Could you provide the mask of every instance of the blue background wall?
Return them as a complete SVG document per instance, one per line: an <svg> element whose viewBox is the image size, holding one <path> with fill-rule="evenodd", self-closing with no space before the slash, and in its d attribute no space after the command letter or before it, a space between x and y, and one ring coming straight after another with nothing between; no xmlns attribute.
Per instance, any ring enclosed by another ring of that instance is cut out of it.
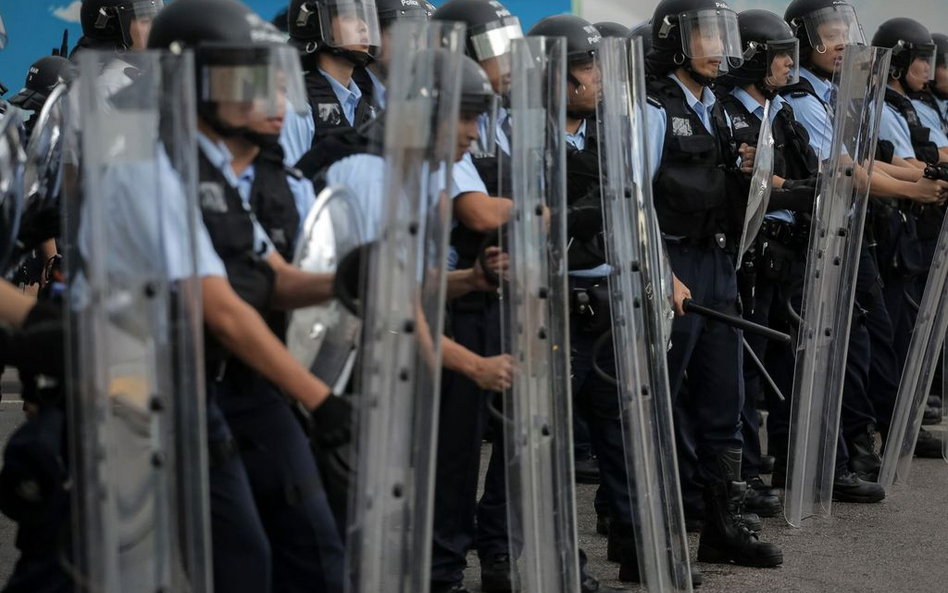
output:
<svg viewBox="0 0 948 593"><path fill-rule="evenodd" d="M11 91L5 96L10 97L20 89L24 82L29 65L34 61L50 53L52 49L60 45L64 28L69 30L70 48L81 35L81 28L79 24L79 9L81 4L80 0L0 0L0 12L6 25L9 37L8 47L0 53L0 79ZM503 3L521 19L525 29L544 16L561 12L569 12L571 0L507 0ZM288 0L246 0L247 4L268 20L288 4Z"/></svg>

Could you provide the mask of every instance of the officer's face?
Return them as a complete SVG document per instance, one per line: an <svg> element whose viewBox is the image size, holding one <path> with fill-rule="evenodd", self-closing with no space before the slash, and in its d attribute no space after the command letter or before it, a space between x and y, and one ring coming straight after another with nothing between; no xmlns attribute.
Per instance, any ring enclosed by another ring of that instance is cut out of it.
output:
<svg viewBox="0 0 948 593"><path fill-rule="evenodd" d="M570 74L580 82L579 87L571 81L568 82L567 96L568 106L572 108L587 110L595 110L601 87L601 72L596 62L591 62L570 66Z"/></svg>
<svg viewBox="0 0 948 593"><path fill-rule="evenodd" d="M944 94L948 94L948 66L937 66L936 71L934 85L937 91Z"/></svg>
<svg viewBox="0 0 948 593"><path fill-rule="evenodd" d="M928 59L924 58L917 58L912 63L906 73L904 79L910 90L916 92L922 90L931 77L931 65Z"/></svg>
<svg viewBox="0 0 948 593"><path fill-rule="evenodd" d="M460 161L469 150L474 143L479 139L478 120L478 114L474 113L465 113L461 112L458 120L457 139L457 144L455 152L455 162Z"/></svg>
<svg viewBox="0 0 948 593"><path fill-rule="evenodd" d="M142 17L134 19L129 22L129 35L133 43L132 49L141 51L147 48L147 42L153 18L152 16L142 16Z"/></svg>
<svg viewBox="0 0 948 593"><path fill-rule="evenodd" d="M495 92L502 95L506 94L510 87L511 80L510 71L510 53L480 61L480 65L487 75Z"/></svg>
<svg viewBox="0 0 948 593"><path fill-rule="evenodd" d="M369 49L369 41L368 27L365 21L357 15L353 13L342 13L332 19L332 32L333 38L341 48L350 50L367 52Z"/></svg>
<svg viewBox="0 0 948 593"><path fill-rule="evenodd" d="M716 27L702 27L693 29L691 33L691 47L693 55L703 57L691 59L692 67L698 74L708 78L716 78L719 74L724 45L720 35L720 30Z"/></svg>
<svg viewBox="0 0 948 593"><path fill-rule="evenodd" d="M788 85L794 64L792 57L788 54L780 54L775 57L771 63L770 68L770 77L766 80L767 84L773 88L779 88Z"/></svg>
<svg viewBox="0 0 948 593"><path fill-rule="evenodd" d="M827 72L835 72L841 67L846 43L849 38L849 25L843 21L830 21L820 25L818 31L822 44L811 52L811 59L818 68Z"/></svg>

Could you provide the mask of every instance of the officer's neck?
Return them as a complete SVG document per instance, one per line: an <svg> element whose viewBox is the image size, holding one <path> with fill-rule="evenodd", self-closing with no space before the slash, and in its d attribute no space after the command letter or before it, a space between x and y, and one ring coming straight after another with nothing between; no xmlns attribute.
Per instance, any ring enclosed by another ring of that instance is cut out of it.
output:
<svg viewBox="0 0 948 593"><path fill-rule="evenodd" d="M215 143L222 143L226 146L232 157L231 165L234 174L237 178L246 170L258 155L260 151L260 147L241 136L222 136L203 120L199 119L198 124L199 131Z"/></svg>
<svg viewBox="0 0 948 593"><path fill-rule="evenodd" d="M568 117L566 119L566 130L568 134L576 134L582 125L583 119L575 119Z"/></svg>
<svg viewBox="0 0 948 593"><path fill-rule="evenodd" d="M704 86L700 83L694 80L689 72L683 67L679 67L675 72L677 77L681 82L692 94L696 98L700 101L702 99L703 95Z"/></svg>
<svg viewBox="0 0 948 593"><path fill-rule="evenodd" d="M907 95L905 88L900 80L889 78L889 86L899 94L903 96Z"/></svg>
<svg viewBox="0 0 948 593"><path fill-rule="evenodd" d="M352 80L354 69L354 65L348 60L334 56L328 53L323 52L318 54L316 57L318 67L325 72L337 82L343 86L348 88Z"/></svg>
<svg viewBox="0 0 948 593"><path fill-rule="evenodd" d="M744 90L756 101L763 107L766 103L766 98L756 85L751 84L743 87L743 91Z"/></svg>
<svg viewBox="0 0 948 593"><path fill-rule="evenodd" d="M368 70L370 70L383 84L387 78L387 74L386 69L380 60L375 60L368 66Z"/></svg>

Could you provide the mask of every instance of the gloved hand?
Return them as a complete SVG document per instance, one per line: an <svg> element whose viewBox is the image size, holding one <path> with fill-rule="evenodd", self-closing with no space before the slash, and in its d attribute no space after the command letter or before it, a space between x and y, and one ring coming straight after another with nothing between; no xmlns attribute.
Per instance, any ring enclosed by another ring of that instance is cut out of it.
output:
<svg viewBox="0 0 948 593"><path fill-rule="evenodd" d="M23 374L41 374L62 379L64 375L65 339L64 321L61 309L61 303L49 301L40 301L30 310L20 330L11 333L7 339L7 343L2 349L6 351L6 363L16 366Z"/></svg>
<svg viewBox="0 0 948 593"><path fill-rule="evenodd" d="M782 188L776 188L772 191L769 205L769 209L786 209L798 212L804 212L808 213L812 211L816 192L817 182L815 177L799 180L785 180Z"/></svg>
<svg viewBox="0 0 948 593"><path fill-rule="evenodd" d="M330 395L320 406L311 412L312 431L313 437L319 445L328 448L334 448L348 443L352 440L353 406L345 397Z"/></svg>
<svg viewBox="0 0 948 593"><path fill-rule="evenodd" d="M368 265L370 254L376 243L370 242L359 246L343 256L337 266L333 284L333 290L337 299L354 315L361 316L360 290L362 282L364 266Z"/></svg>

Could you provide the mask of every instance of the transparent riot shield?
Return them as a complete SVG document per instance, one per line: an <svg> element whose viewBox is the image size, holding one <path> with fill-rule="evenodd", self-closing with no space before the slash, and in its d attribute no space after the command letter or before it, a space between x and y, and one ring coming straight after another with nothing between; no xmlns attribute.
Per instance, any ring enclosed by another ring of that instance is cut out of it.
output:
<svg viewBox="0 0 948 593"><path fill-rule="evenodd" d="M879 475L879 482L888 492L894 483L904 483L908 478L911 469L916 443L935 374L948 328L948 217L943 222L908 351L890 426Z"/></svg>
<svg viewBox="0 0 948 593"><path fill-rule="evenodd" d="M769 100L765 103L761 128L759 133L753 172L750 187L742 234L736 264L740 267L743 256L756 237L766 214L771 194L774 168L774 140L770 118L771 104Z"/></svg>
<svg viewBox="0 0 948 593"><path fill-rule="evenodd" d="M362 320L336 298L324 304L294 310L289 316L286 337L288 350L301 364L326 383L338 394L343 392L353 371L362 327ZM356 197L347 189L339 187L326 187L318 196L306 217L294 258L294 265L307 272L320 273L334 272L340 260L348 253L364 242L364 231Z"/></svg>
<svg viewBox="0 0 948 593"><path fill-rule="evenodd" d="M889 63L889 51L878 48L851 46L845 50L844 62L834 81L837 97L834 107L832 148L822 172L814 210L803 297L802 321L798 341L791 416L785 509L785 516L790 526L801 527L805 518L830 515L845 366L853 307L856 275L861 246L867 200Z"/></svg>
<svg viewBox="0 0 948 593"><path fill-rule="evenodd" d="M69 284L67 296L67 393L74 501L74 574L85 590L110 593L201 592L211 591L201 288L197 270L196 127L191 54L141 53L142 74L135 82L107 101L98 85L89 83L115 52L83 51L78 59L83 78L70 93L77 93L81 163L68 163L69 193L64 197L66 262Z"/></svg>
<svg viewBox="0 0 948 593"><path fill-rule="evenodd" d="M646 93L641 40L603 39L598 53L602 72L602 96L599 109L599 132L604 232L607 260L610 266L609 285L617 376L626 463L633 512L637 513L635 531L641 576L648 591L692 591L692 585L677 462L667 364L668 324L672 318L671 274L654 210L647 158Z"/></svg>
<svg viewBox="0 0 948 593"><path fill-rule="evenodd" d="M572 424L566 237L566 149L565 106L566 66L565 39L530 37L514 41L512 52L512 77L510 117L512 123L511 164L513 210L508 231L509 274L504 296L506 305L505 332L516 367L512 388L505 396L505 444L509 535L524 593L572 593L580 589L573 467Z"/></svg>
<svg viewBox="0 0 948 593"><path fill-rule="evenodd" d="M0 272L5 269L9 258L12 254L19 228L24 199L24 171L26 156L23 147L23 135L22 124L16 114L9 114L0 120Z"/></svg>
<svg viewBox="0 0 948 593"><path fill-rule="evenodd" d="M68 110L66 106L67 85L61 84L53 89L43 106L38 117L27 147L27 160L24 176L26 202L24 206L24 219L31 220L43 212L57 208L62 176L62 159L65 121Z"/></svg>
<svg viewBox="0 0 948 593"><path fill-rule="evenodd" d="M393 61L388 85L384 153L385 184L376 197L382 220L376 246L370 253L363 298L365 319L358 411L357 468L351 499L348 532L348 590L366 593L424 593L429 590L433 511L433 499L441 370L441 339L445 313L446 267L451 208L447 185L455 155L460 94L460 68L464 35L463 26L452 23L398 22L392 28L393 53L407 58Z"/></svg>

